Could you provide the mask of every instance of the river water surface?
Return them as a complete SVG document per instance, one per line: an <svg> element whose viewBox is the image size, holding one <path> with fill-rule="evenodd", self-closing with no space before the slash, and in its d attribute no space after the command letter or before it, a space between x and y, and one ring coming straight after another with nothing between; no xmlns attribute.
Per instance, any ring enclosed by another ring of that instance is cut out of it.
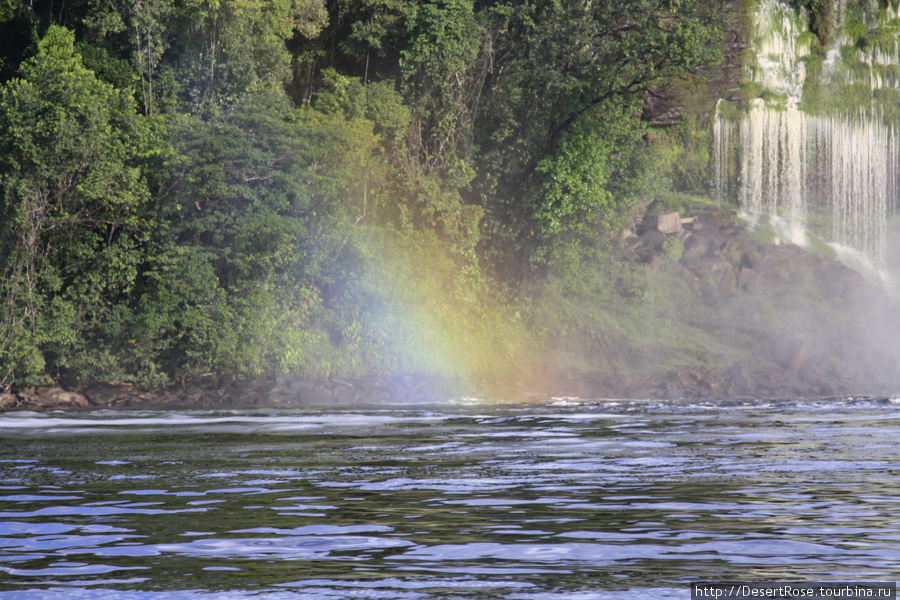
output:
<svg viewBox="0 0 900 600"><path fill-rule="evenodd" d="M0 597L4 599L196 600L403 599L471 598L515 600L688 598L690 581L896 581L900 576L900 403L885 399L846 399L821 402L750 402L725 405L627 401L561 402L541 406L465 403L407 408L300 409L50 413L0 414Z"/></svg>

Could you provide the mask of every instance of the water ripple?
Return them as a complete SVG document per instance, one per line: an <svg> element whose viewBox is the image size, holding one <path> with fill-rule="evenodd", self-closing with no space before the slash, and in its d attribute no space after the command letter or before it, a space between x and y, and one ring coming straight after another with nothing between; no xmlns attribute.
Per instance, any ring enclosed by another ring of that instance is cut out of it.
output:
<svg viewBox="0 0 900 600"><path fill-rule="evenodd" d="M651 402L601 401L554 406L450 407L445 410L217 411L0 415L0 491L0 600L321 600L355 598L518 600L684 598L690 579L719 578L769 580L855 578L894 580L900 576L900 496L900 447L896 443L896 406L867 402L812 405L773 402L722 407Z"/></svg>

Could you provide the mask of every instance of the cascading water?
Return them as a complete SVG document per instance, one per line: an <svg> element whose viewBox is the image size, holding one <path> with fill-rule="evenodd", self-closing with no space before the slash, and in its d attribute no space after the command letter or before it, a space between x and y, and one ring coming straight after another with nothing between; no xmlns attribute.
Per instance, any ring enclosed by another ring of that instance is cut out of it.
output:
<svg viewBox="0 0 900 600"><path fill-rule="evenodd" d="M809 232L863 255L878 269L888 268L889 226L900 191L900 133L892 123L900 114L900 4L893 0L834 1L831 12L837 23L827 47L809 29L810 15L779 0L759 0L755 3L739 102L720 101L714 124L716 187L719 200L737 200L750 222L768 221L783 240L804 245Z"/></svg>

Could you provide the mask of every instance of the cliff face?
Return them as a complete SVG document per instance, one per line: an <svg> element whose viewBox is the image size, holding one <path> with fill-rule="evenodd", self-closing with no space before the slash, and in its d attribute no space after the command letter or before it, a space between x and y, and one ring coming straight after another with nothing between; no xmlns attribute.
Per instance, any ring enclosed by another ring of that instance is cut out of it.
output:
<svg viewBox="0 0 900 600"><path fill-rule="evenodd" d="M741 14L748 43L741 60L743 65L738 89L719 104L712 123L714 187L718 201L737 205L754 222L779 224L783 238L802 245L809 233L861 253L880 269L898 268L890 250L894 236L892 223L900 196L900 135L895 125L900 121L900 7L892 3L860 2L788 2L780 0L755 0ZM814 9L797 8L803 4L812 5Z"/></svg>

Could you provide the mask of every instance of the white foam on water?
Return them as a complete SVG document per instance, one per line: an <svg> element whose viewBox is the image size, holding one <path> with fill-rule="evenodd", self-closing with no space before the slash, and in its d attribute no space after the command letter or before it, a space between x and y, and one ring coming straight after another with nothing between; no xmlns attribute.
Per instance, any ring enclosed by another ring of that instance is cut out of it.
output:
<svg viewBox="0 0 900 600"><path fill-rule="evenodd" d="M828 245L834 250L839 261L845 265L861 273L869 280L879 284L886 290L892 293L896 293L900 292L897 282L890 272L886 269L878 266L872 261L870 257L858 249L838 243L829 243Z"/></svg>
<svg viewBox="0 0 900 600"><path fill-rule="evenodd" d="M327 426L376 426L438 422L451 416L442 414L414 415L390 414L326 413L294 416L279 414L264 415L235 412L226 416L210 411L199 411L195 413L171 412L154 412L126 413L110 411L97 411L84 416L61 417L57 414L30 413L7 413L0 415L0 430L42 430L51 433L89 433L118 431L136 428L140 430L171 427L228 426L240 428L254 427L277 431L288 431L319 428Z"/></svg>

